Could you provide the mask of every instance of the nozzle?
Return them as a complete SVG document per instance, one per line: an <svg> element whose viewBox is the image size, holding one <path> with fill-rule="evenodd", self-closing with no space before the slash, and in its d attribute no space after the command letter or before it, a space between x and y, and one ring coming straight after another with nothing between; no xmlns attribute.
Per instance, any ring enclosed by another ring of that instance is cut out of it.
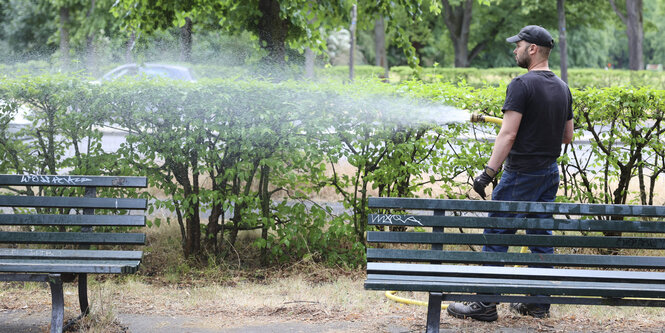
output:
<svg viewBox="0 0 665 333"><path fill-rule="evenodd" d="M470 121L473 122L483 122L485 121L484 116L477 113L473 113L472 115L471 113Z"/></svg>
<svg viewBox="0 0 665 333"><path fill-rule="evenodd" d="M471 116L470 121L473 122L489 122L494 123L500 125L502 124L502 119L500 118L482 115L481 114L473 113Z"/></svg>

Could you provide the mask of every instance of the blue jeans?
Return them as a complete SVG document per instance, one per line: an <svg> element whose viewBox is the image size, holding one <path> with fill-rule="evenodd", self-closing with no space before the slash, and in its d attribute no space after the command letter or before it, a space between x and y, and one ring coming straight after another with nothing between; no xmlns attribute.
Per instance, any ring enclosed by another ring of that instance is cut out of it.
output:
<svg viewBox="0 0 665 333"><path fill-rule="evenodd" d="M557 164L554 163L547 168L539 170L524 172L516 172L505 170L498 185L493 191L491 200L512 201L554 202L559 185L560 178ZM503 213L488 213L489 217L551 218L552 214L525 214ZM509 246L495 245L487 245L483 247L483 251L488 252L507 252ZM483 234L515 234L516 229L485 229ZM532 246L530 249L532 253L536 253L553 254L553 247L546 247ZM526 234L543 235L552 235L552 232L548 230L531 230L527 229ZM550 304L538 304L542 308L549 310ZM551 268L551 266L537 266L542 267Z"/></svg>

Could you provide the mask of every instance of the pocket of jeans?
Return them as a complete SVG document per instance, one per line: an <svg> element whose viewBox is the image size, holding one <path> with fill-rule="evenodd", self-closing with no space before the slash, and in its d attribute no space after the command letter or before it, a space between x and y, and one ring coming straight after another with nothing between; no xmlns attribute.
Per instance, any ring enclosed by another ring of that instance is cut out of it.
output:
<svg viewBox="0 0 665 333"><path fill-rule="evenodd" d="M540 195L544 190L544 187L548 187L550 186L547 181L548 175L542 174L538 175L525 173L517 172L515 178L514 187L512 192L513 200L526 201L534 201L538 199Z"/></svg>
<svg viewBox="0 0 665 333"><path fill-rule="evenodd" d="M557 173L551 176L553 180L551 184L553 186L558 186L560 183L560 177L559 173Z"/></svg>

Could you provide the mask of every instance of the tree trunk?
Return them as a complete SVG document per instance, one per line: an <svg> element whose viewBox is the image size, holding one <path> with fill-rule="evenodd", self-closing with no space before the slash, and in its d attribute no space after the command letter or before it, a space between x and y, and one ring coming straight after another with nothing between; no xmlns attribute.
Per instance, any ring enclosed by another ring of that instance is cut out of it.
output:
<svg viewBox="0 0 665 333"><path fill-rule="evenodd" d="M349 58L350 56L349 63L349 78L352 82L354 78L354 61L356 38L355 34L356 30L357 10L357 5L353 5L351 13L351 24L349 29L350 35L350 47Z"/></svg>
<svg viewBox="0 0 665 333"><path fill-rule="evenodd" d="M190 17L186 17L184 26L180 28L180 44L181 49L180 56L180 60L186 62L191 62L192 42L192 21Z"/></svg>
<svg viewBox="0 0 665 333"><path fill-rule="evenodd" d="M199 185L199 173L193 171L191 179L189 175L191 170L190 165L196 165L191 162L198 161L198 156L196 152L192 152L189 157L189 161L185 163L177 162L171 158L166 159L165 164L183 190L184 199L182 201L182 209L184 213L182 218L185 222L185 228L184 232L185 238L183 241L183 253L186 258L191 257L201 259L201 241L200 208L198 200L191 200L192 197L199 198L200 189Z"/></svg>
<svg viewBox="0 0 665 333"><path fill-rule="evenodd" d="M193 214L189 214L191 219L188 228L189 239L192 241L190 249L192 254L198 259L202 259L201 242L201 231L200 208L200 201L198 200L200 197L200 173L196 169L199 159L199 153L195 150L190 153L189 159L190 157L189 165L192 171L192 192L196 199L192 204L193 208L189 211L194 213ZM203 144L203 140L200 137L196 139L196 146Z"/></svg>
<svg viewBox="0 0 665 333"><path fill-rule="evenodd" d="M418 63L421 64L422 64L422 52L426 45L418 41L412 41L412 45L415 50L415 53L418 59Z"/></svg>
<svg viewBox="0 0 665 333"><path fill-rule="evenodd" d="M89 73L94 77L99 76L97 65L97 56L94 43L95 39L95 35L96 34L92 33L86 37L86 67Z"/></svg>
<svg viewBox="0 0 665 333"><path fill-rule="evenodd" d="M69 32L68 28L69 22L69 8L65 6L61 7L59 12L60 20L60 50L61 56L62 68L66 70L70 67L70 55Z"/></svg>
<svg viewBox="0 0 665 333"><path fill-rule="evenodd" d="M221 203L216 203L212 205L210 211L210 215L208 219L208 225L205 231L204 245L208 252L216 255L220 253L221 245L218 241L218 236L221 232L221 238L225 237L223 233L224 217L224 212L223 207ZM213 179L213 190L219 190L219 187L215 185L215 181Z"/></svg>
<svg viewBox="0 0 665 333"><path fill-rule="evenodd" d="M451 6L449 0L442 0L444 11L443 16L445 25L448 29L451 40L453 44L455 55L455 67L469 67L469 56L468 45L470 33L470 27L472 15L473 0L464 0L459 3L459 5Z"/></svg>
<svg viewBox="0 0 665 333"><path fill-rule="evenodd" d="M568 83L567 67L567 48L566 33L565 10L565 0L557 0L558 17L559 33L560 64L560 70L561 78L564 82Z"/></svg>
<svg viewBox="0 0 665 333"><path fill-rule="evenodd" d="M387 58L387 53L385 39L385 24L383 16L379 16L379 18L375 20L374 31L375 53L375 65L384 68L384 73L383 78L388 80L389 74L389 68Z"/></svg>
<svg viewBox="0 0 665 333"><path fill-rule="evenodd" d="M185 218L186 222L186 230L187 238L185 243L185 247L186 247L184 252L186 257L193 257L199 259L200 252L200 218L197 213ZM198 204L193 204L192 210L198 210Z"/></svg>
<svg viewBox="0 0 665 333"><path fill-rule="evenodd" d="M197 259L201 259L201 232L199 211L200 213L199 201L197 200L189 203L189 206L185 206L186 233L187 237L185 241L185 250L184 252L186 257L192 257ZM198 198L199 194L198 174L194 173L193 177L193 184L190 186L183 186L185 198L190 198L194 196Z"/></svg>
<svg viewBox="0 0 665 333"><path fill-rule="evenodd" d="M305 48L305 77L309 79L313 79L314 77L314 73L315 55L313 51L309 48Z"/></svg>
<svg viewBox="0 0 665 333"><path fill-rule="evenodd" d="M629 66L631 70L640 70L644 69L643 54L643 41L644 35L643 30L642 7L642 0L627 0L626 3L628 16L627 31L629 42Z"/></svg>
<svg viewBox="0 0 665 333"><path fill-rule="evenodd" d="M626 14L622 13L616 6L615 0L610 0L611 5L616 13L626 26L626 32L629 44L629 69L634 70L640 70L644 69L643 54L643 40L644 36L643 27L643 19L642 15L643 7L643 0L626 0Z"/></svg>
<svg viewBox="0 0 665 333"><path fill-rule="evenodd" d="M268 51L268 58L263 60L272 65L285 65L285 55L286 51L285 42L289 27L289 22L280 17L280 3L276 0L259 0L259 10L262 16L257 25L257 31L261 47Z"/></svg>
<svg viewBox="0 0 665 333"><path fill-rule="evenodd" d="M314 79L315 73L314 74L315 60L316 56L312 50L308 46L305 50L305 64L304 62L305 70L305 78L310 79ZM312 8L316 3L315 1L311 1L308 3L309 7L308 16L311 14ZM318 18L315 14L313 18L307 21L310 26Z"/></svg>
<svg viewBox="0 0 665 333"><path fill-rule="evenodd" d="M86 67L88 71L93 77L97 77L99 75L97 65L97 56L94 43L95 39L96 31L92 30L86 38ZM93 14L96 4L96 0L90 0L90 8L86 16L87 19L90 20Z"/></svg>
<svg viewBox="0 0 665 333"><path fill-rule="evenodd" d="M271 216L270 211L270 199L269 188L270 166L261 166L259 185L259 193L262 227L262 237L268 245L268 234L270 227L270 220ZM262 265L268 265L268 246L261 248L260 260Z"/></svg>

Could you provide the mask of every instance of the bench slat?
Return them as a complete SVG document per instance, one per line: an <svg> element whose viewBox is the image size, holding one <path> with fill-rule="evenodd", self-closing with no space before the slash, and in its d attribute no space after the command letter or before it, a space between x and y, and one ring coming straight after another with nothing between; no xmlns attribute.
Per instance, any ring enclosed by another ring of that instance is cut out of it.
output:
<svg viewBox="0 0 665 333"><path fill-rule="evenodd" d="M52 249L16 249L0 248L0 260L5 259L26 259L30 258L43 259L66 259L93 260L97 259L118 260L141 260L143 252L141 251L127 251L105 250L74 250Z"/></svg>
<svg viewBox="0 0 665 333"><path fill-rule="evenodd" d="M486 245L543 246L560 247L607 248L665 249L665 238L622 237L610 236L597 237L587 236L534 235L478 234L438 233L406 232L383 232L371 231L367 233L367 242L433 244L463 244Z"/></svg>
<svg viewBox="0 0 665 333"><path fill-rule="evenodd" d="M395 261L453 263L482 264L525 265L543 265L552 266L585 267L630 268L665 269L665 257L598 255L576 255L551 254L513 253L485 252L454 251L417 250L367 248L367 261Z"/></svg>
<svg viewBox="0 0 665 333"><path fill-rule="evenodd" d="M471 266L457 265L401 264L397 263L367 263L367 274L387 274L398 275L431 276L435 277L446 276L465 277L487 279L520 279L558 281L583 281L616 283L620 282L646 284L659 284L665 291L665 273L659 272L644 272L609 270L569 269L557 269L522 267Z"/></svg>
<svg viewBox="0 0 665 333"><path fill-rule="evenodd" d="M25 273L29 272L36 273L87 273L110 274L120 274L135 273L139 266L140 261L136 260L75 260L31 259L0 259L0 272L14 272Z"/></svg>
<svg viewBox="0 0 665 333"><path fill-rule="evenodd" d="M665 216L665 206L618 205L608 204L547 203L541 202L532 202L468 200L401 198L381 198L373 197L367 201L370 208L408 209L413 210L443 210L466 211L497 212L532 213L583 215L617 215L628 216L661 217Z"/></svg>
<svg viewBox="0 0 665 333"><path fill-rule="evenodd" d="M665 307L665 301L659 299L645 298L626 298L604 297L590 296L586 297L564 296L555 296L551 297L543 296L513 295L464 294L452 293L445 293L445 299L449 301L460 301L464 302L474 301L490 303L500 302L513 303L538 303L561 304L592 305L619 306L631 306L654 307Z"/></svg>
<svg viewBox="0 0 665 333"><path fill-rule="evenodd" d="M498 294L518 294L584 296L623 297L665 298L665 286L657 284L624 283L618 282L554 281L508 279L496 279L440 276L406 276L369 274L365 283L365 289L378 290L393 290L453 292Z"/></svg>
<svg viewBox="0 0 665 333"><path fill-rule="evenodd" d="M28 196L0 196L0 206L5 207L32 207L55 208L82 208L105 209L118 209L141 210L147 209L147 200L143 199L109 198L95 198L73 197L50 197Z"/></svg>
<svg viewBox="0 0 665 333"><path fill-rule="evenodd" d="M109 187L122 187L143 188L147 187L147 177L103 176L57 175L0 175L0 185L7 185L12 186L16 185L29 186L65 186L69 187L86 186Z"/></svg>
<svg viewBox="0 0 665 333"><path fill-rule="evenodd" d="M660 222L642 221L608 220L555 219L535 218L520 218L520 219L501 217L449 216L414 215L369 214L368 225L408 226L417 227L451 227L474 228L515 229L569 230L624 232L657 233L665 233L665 223Z"/></svg>
<svg viewBox="0 0 665 333"><path fill-rule="evenodd" d="M83 215L63 214L59 215L51 214L0 214L0 225L26 225L59 226L145 226L146 216L128 215Z"/></svg>
<svg viewBox="0 0 665 333"><path fill-rule="evenodd" d="M111 245L134 244L141 245L145 243L145 234L141 233L93 233L71 232L0 232L0 243L29 244L104 244Z"/></svg>

